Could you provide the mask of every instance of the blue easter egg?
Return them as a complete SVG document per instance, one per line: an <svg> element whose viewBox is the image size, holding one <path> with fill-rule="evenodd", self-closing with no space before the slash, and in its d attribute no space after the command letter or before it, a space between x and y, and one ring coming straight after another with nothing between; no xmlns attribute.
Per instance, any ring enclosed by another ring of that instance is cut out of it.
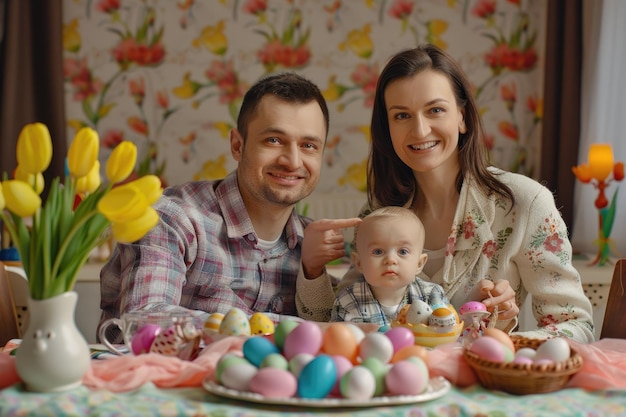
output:
<svg viewBox="0 0 626 417"><path fill-rule="evenodd" d="M244 357L251 363L257 367L260 367L264 359L270 354L279 352L278 348L267 338L258 336L249 338L243 343L242 349Z"/></svg>
<svg viewBox="0 0 626 417"><path fill-rule="evenodd" d="M335 384L337 377L337 369L334 361L331 356L322 354L316 357L308 363L301 371L298 380L298 396L302 398L319 399L326 397L331 391Z"/></svg>

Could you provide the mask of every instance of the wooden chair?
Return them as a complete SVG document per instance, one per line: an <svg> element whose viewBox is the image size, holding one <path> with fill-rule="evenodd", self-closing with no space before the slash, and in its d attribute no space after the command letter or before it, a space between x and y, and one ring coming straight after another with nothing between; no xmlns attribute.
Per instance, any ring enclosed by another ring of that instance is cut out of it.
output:
<svg viewBox="0 0 626 417"><path fill-rule="evenodd" d="M607 301L600 338L613 338L626 339L626 259L618 259L615 265L612 279Z"/></svg>
<svg viewBox="0 0 626 417"><path fill-rule="evenodd" d="M9 340L21 338L21 330L19 325L13 297L13 291L10 283L9 276L4 264L0 261L0 347L5 345Z"/></svg>

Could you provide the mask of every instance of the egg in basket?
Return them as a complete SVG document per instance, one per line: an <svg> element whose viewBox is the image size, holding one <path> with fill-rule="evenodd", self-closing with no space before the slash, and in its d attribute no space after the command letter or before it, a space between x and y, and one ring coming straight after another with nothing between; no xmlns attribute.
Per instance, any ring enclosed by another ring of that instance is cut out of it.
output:
<svg viewBox="0 0 626 417"><path fill-rule="evenodd" d="M410 329L413 333L415 337L415 344L427 347L435 347L442 344L456 342L464 329L464 322L460 320L459 315L451 304L435 304L432 306L425 302L420 300L415 300L410 304L405 305L398 314L395 320L391 321L391 327L405 327Z"/></svg>

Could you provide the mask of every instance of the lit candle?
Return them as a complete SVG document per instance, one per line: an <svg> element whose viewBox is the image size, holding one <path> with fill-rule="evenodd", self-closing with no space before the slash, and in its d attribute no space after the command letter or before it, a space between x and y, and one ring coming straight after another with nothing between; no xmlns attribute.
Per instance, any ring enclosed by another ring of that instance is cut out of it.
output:
<svg viewBox="0 0 626 417"><path fill-rule="evenodd" d="M589 166L593 178L601 182L605 180L613 170L613 152L611 146L608 144L592 144L590 147L588 156Z"/></svg>

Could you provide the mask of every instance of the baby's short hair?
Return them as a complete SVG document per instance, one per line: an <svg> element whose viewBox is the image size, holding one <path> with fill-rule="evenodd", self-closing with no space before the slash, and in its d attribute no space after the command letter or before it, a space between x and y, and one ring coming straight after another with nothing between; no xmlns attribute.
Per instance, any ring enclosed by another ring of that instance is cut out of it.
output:
<svg viewBox="0 0 626 417"><path fill-rule="evenodd" d="M365 216L360 224L355 228L354 239L354 250L359 251L356 244L360 227L369 222L380 219L395 218L404 218L408 220L415 221L422 232L420 245L423 246L424 242L424 227L422 222L414 211L404 207L398 206L387 206L376 209Z"/></svg>

